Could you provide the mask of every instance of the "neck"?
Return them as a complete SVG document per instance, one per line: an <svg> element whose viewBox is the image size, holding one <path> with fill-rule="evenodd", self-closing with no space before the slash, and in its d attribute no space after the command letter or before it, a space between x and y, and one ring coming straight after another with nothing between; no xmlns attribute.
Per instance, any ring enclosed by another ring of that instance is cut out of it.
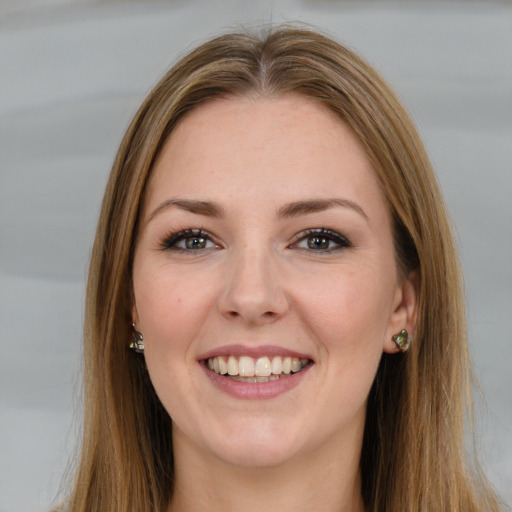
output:
<svg viewBox="0 0 512 512"><path fill-rule="evenodd" d="M291 510L295 512L364 512L359 467L362 439L353 437L343 444L338 443L335 450L331 444L314 448L314 452L306 455L299 455L275 467L245 467L235 466L219 459L196 451L179 432L175 432L175 484L169 512L199 512L210 511L237 512L241 510L264 510L268 512Z"/></svg>

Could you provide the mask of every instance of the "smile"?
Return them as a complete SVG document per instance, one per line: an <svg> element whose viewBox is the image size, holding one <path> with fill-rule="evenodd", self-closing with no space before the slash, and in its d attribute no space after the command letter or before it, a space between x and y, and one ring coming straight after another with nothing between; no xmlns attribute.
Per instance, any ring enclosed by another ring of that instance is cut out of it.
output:
<svg viewBox="0 0 512 512"><path fill-rule="evenodd" d="M208 369L218 374L239 382L250 383L264 383L278 380L301 371L310 363L310 359L301 359L296 357L284 356L266 356L255 358L248 356L240 356L230 355L228 356L219 356L211 357L206 360L206 365Z"/></svg>

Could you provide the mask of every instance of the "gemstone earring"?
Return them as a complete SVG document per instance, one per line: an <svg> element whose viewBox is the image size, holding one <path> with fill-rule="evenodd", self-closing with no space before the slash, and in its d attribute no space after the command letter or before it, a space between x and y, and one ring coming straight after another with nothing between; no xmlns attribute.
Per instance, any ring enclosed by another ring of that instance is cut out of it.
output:
<svg viewBox="0 0 512 512"><path fill-rule="evenodd" d="M134 335L133 340L130 344L129 346L134 352L139 353L143 353L144 351L144 346L143 335L135 329L135 325L133 324L132 324L134 331Z"/></svg>
<svg viewBox="0 0 512 512"><path fill-rule="evenodd" d="M404 353L407 352L410 346L411 338L410 338L407 330L404 329L397 334L393 336L392 337L393 342L394 341L398 348L400 352Z"/></svg>

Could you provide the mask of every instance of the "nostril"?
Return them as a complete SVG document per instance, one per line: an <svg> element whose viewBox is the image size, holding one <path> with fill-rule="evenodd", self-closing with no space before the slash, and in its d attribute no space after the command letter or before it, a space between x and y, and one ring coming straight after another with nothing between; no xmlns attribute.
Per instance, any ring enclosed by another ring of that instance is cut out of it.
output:
<svg viewBox="0 0 512 512"><path fill-rule="evenodd" d="M262 313L260 318L273 319L277 317L278 316L276 312L272 311L267 311L263 313ZM237 311L233 310L234 311L228 311L227 314L230 318L237 318L243 315Z"/></svg>

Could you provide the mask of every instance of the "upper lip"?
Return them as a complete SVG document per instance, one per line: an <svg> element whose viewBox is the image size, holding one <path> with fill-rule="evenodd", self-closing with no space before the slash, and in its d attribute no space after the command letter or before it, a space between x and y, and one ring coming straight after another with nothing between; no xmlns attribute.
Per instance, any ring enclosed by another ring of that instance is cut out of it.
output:
<svg viewBox="0 0 512 512"><path fill-rule="evenodd" d="M302 353L278 346L271 345L249 346L238 344L220 346L208 351L198 356L198 361L220 356L228 356L232 355L237 357L246 356L257 358L267 356L274 356L293 357L301 359L313 359L310 355Z"/></svg>

